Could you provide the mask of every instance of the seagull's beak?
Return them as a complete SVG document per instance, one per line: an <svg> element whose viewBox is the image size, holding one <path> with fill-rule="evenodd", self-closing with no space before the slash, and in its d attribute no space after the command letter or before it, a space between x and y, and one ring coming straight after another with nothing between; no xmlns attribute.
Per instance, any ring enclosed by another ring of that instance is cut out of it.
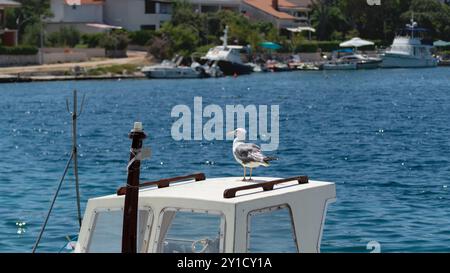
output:
<svg viewBox="0 0 450 273"><path fill-rule="evenodd" d="M235 130L231 131L230 131L225 134L228 136L234 136L235 134Z"/></svg>

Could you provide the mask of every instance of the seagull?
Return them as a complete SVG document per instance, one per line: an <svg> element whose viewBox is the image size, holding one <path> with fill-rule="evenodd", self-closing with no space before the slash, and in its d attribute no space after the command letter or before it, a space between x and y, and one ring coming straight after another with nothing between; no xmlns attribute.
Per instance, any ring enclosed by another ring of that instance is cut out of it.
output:
<svg viewBox="0 0 450 273"><path fill-rule="evenodd" d="M233 143L233 155L236 161L243 166L244 170L244 174L243 181L252 181L252 169L261 166L265 167L269 166L269 162L273 160L278 160L274 157L267 157L261 152L261 148L257 145L252 143L244 143L246 132L246 130L242 128L237 128L237 129L226 134L235 136ZM246 179L246 168L250 168L249 179Z"/></svg>

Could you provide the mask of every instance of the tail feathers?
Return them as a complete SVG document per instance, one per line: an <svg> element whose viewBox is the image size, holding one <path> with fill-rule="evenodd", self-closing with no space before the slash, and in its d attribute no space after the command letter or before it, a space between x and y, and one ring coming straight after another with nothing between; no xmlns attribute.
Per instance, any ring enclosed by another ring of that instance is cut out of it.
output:
<svg viewBox="0 0 450 273"><path fill-rule="evenodd" d="M266 157L263 159L264 163L268 164L271 162L269 161L274 161L279 159L276 157Z"/></svg>

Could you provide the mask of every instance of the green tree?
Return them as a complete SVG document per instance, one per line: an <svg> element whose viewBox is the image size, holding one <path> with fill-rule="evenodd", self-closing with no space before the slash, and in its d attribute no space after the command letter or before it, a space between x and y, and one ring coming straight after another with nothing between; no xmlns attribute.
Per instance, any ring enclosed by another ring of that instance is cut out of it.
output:
<svg viewBox="0 0 450 273"><path fill-rule="evenodd" d="M52 46L59 47L74 47L78 44L79 44L81 36L80 32L78 30L71 26L72 27L62 27L58 30L60 31L54 32L52 33L47 36L47 43Z"/></svg>
<svg viewBox="0 0 450 273"><path fill-rule="evenodd" d="M410 9L402 14L401 17L405 23L414 15L414 19L418 22L420 27L423 27L428 29L430 33L435 39L450 40L450 7L447 5L435 0L412 0L411 2Z"/></svg>
<svg viewBox="0 0 450 273"><path fill-rule="evenodd" d="M313 26L316 28L316 35L319 40L329 40L334 32L339 31L345 33L349 31L348 23L346 22L344 14L343 14L335 1L331 0L314 0L312 6L312 12L311 17Z"/></svg>
<svg viewBox="0 0 450 273"><path fill-rule="evenodd" d="M50 5L50 0L16 0L23 5L19 8L9 9L7 13L6 19L8 28L17 29L19 34L19 38L24 43L32 45L40 45L34 42L39 41L39 37L40 31L42 27L42 18L48 18L53 16L51 12Z"/></svg>

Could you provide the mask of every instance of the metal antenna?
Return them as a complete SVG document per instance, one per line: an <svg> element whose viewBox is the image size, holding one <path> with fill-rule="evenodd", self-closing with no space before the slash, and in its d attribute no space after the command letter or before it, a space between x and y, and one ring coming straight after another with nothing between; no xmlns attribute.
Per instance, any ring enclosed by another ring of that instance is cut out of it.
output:
<svg viewBox="0 0 450 273"><path fill-rule="evenodd" d="M65 177L73 159L74 165L74 171L76 191L77 204L78 220L80 228L82 223L81 212L80 200L79 183L78 171L77 152L77 118L80 117L83 111L85 99L85 95L83 95L81 106L78 112L77 97L77 90L73 90L73 111L70 111L69 102L66 98L66 106L67 110L72 117L72 150L69 158L67 162L62 176L60 180L56 191L53 197L49 210L47 214L43 225L34 246L33 245L32 253L35 253L44 232L49 219L51 213Z"/></svg>
<svg viewBox="0 0 450 273"><path fill-rule="evenodd" d="M73 90L73 111L69 111L69 103L67 98L66 102L66 106L68 111L72 117L72 150L74 166L75 185L76 189L77 206L78 220L80 228L82 223L81 210L80 200L79 183L78 169L77 150L77 118L80 117L83 111L85 99L85 94L83 96L80 109L78 112L77 97L77 90Z"/></svg>

